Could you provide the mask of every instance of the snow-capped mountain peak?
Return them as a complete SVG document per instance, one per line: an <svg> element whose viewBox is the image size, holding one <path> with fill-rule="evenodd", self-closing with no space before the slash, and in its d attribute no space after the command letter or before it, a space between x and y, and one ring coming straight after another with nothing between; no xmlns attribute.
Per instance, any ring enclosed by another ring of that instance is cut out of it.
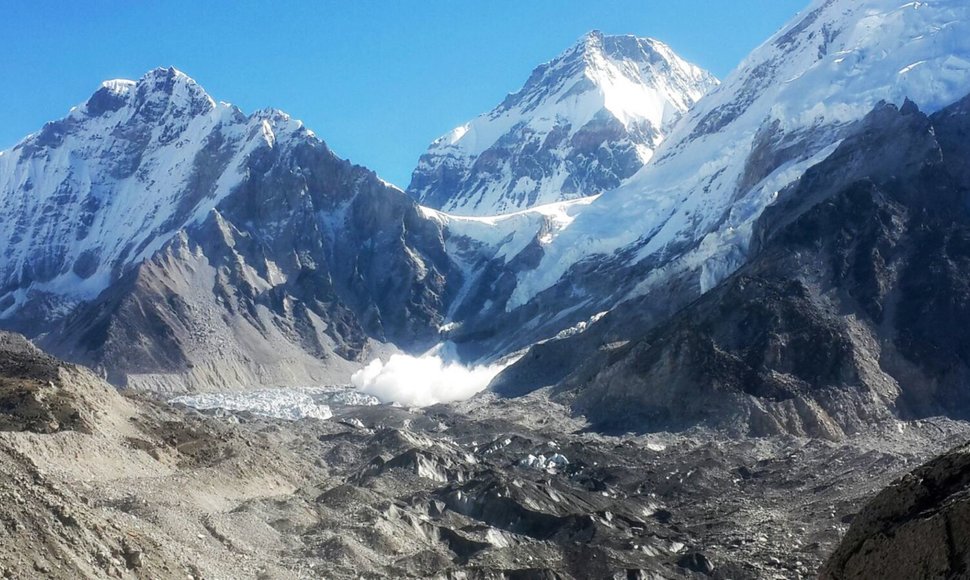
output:
<svg viewBox="0 0 970 580"><path fill-rule="evenodd" d="M414 173L409 192L428 206L460 214L492 215L595 194L615 187L643 166L663 139L668 127L718 82L711 75L679 58L670 48L659 41L631 36L608 36L594 30L554 60L535 69L522 89L508 96L496 109L454 130L434 142Z"/></svg>
<svg viewBox="0 0 970 580"><path fill-rule="evenodd" d="M156 120L163 114L167 112L171 114L197 116L213 110L217 104L195 80L173 67L157 68L147 73L137 81L122 79L109 80L102 83L101 87L82 107L76 108L75 112L94 117L101 116L117 111L127 106L135 113L150 121Z"/></svg>
<svg viewBox="0 0 970 580"><path fill-rule="evenodd" d="M699 70L676 55L670 47L658 40L633 36L604 36L600 31L593 31L586 36L581 44L586 76L602 93L605 109L630 128L645 118L664 129L685 112L714 85L710 78L704 79Z"/></svg>
<svg viewBox="0 0 970 580"><path fill-rule="evenodd" d="M553 100L558 103L585 92L594 93L593 103L610 112L628 129L645 120L661 128L684 112L705 93L705 86L696 82L698 70L681 59L666 45L657 40L632 36L606 36L597 30L588 34L570 50L557 59L536 69L522 90L508 97L491 116L516 110L526 113L534 111ZM586 110L569 111L575 114L570 120L577 124L588 123L600 108L590 107ZM686 90L668 86L676 83Z"/></svg>
<svg viewBox="0 0 970 580"><path fill-rule="evenodd" d="M195 80L173 68L157 68L136 80L106 80L86 102L73 108L65 118L49 123L0 156L0 238L7 240L0 265L0 318L18 315L25 305L43 302L47 294L56 295L66 309L76 300L90 299L162 245L181 227L205 217L248 173L249 155L262 148L272 148L284 134L299 141L312 138L299 122L278 111L264 111L248 116L230 104L215 102ZM42 309L56 309L62 306L47 304Z"/></svg>

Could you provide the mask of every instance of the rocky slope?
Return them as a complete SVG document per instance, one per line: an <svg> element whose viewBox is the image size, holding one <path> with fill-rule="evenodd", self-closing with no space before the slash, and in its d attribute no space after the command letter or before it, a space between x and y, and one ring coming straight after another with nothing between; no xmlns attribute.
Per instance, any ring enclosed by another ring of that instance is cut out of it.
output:
<svg viewBox="0 0 970 580"><path fill-rule="evenodd" d="M970 571L970 447L964 445L938 457L896 481L867 504L854 520L845 538L821 571L820 578L827 580L880 577L885 578L964 578Z"/></svg>
<svg viewBox="0 0 970 580"><path fill-rule="evenodd" d="M414 172L408 192L424 205L459 215L495 215L595 194L615 188L639 170L650 158L674 122L717 83L715 77L682 59L658 40L592 32L563 54L536 69L520 92L508 96L499 107L434 141Z"/></svg>
<svg viewBox="0 0 970 580"><path fill-rule="evenodd" d="M970 402L964 378L970 370L965 330L970 320L965 241L970 239L970 214L966 211L970 181L966 166L970 97L927 117L910 101L903 108L882 104L861 122L833 154L780 196L757 222L751 260L735 274L665 322L651 321L651 309L633 301L615 310L582 335L536 347L521 362L496 379L493 389L512 396L548 383L601 429L665 430L704 424L744 434L763 435L782 432L837 439L895 417L910 418L944 414L962 419L970 415Z"/></svg>

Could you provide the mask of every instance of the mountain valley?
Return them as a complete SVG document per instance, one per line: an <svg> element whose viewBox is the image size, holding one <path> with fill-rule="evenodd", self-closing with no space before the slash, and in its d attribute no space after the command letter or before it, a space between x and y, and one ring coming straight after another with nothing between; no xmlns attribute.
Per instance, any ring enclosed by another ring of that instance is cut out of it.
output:
<svg viewBox="0 0 970 580"><path fill-rule="evenodd" d="M708 430L615 437L589 432L542 392L516 402L488 397L452 406L406 409L383 406L334 406L331 419L276 420L244 412L201 412L157 402L127 391L120 394L87 370L58 362L14 335L0 334L0 496L7 507L0 530L0 571L8 577L301 578L313 577L558 578L621 577L706 578L809 577L835 546L861 502L902 471L969 438L968 425L940 419L894 424L837 443L803 438L726 439Z"/></svg>
<svg viewBox="0 0 970 580"><path fill-rule="evenodd" d="M432 142L403 189L340 157L303 123L274 108L246 114L173 67L153 69L137 80L107 80L83 103L0 154L0 498L0 578L437 578L446 579L699 578L962 578L970 571L970 194L970 6L962 1L815 0L720 81L655 39L590 32L534 73L498 107Z"/></svg>

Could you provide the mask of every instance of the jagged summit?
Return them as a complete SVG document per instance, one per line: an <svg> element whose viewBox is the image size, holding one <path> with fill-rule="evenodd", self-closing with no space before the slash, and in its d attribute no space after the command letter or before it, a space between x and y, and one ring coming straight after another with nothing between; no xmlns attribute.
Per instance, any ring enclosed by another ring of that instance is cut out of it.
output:
<svg viewBox="0 0 970 580"><path fill-rule="evenodd" d="M148 72L138 80L116 79L105 81L89 100L81 107L74 110L92 116L98 116L117 111L127 106L131 108L133 113L140 113L144 117L164 112L169 105L176 107L191 115L200 115L212 110L218 105L195 80L173 67L159 67Z"/></svg>
<svg viewBox="0 0 970 580"><path fill-rule="evenodd" d="M247 115L230 103L221 103L212 98L202 85L182 71L172 67L159 67L149 71L137 80L115 79L103 81L99 88L83 105L73 108L67 120L82 121L87 117L105 117L112 115L111 123L124 123L134 120L141 123L158 124L175 117L183 120L206 115L216 111L218 116L225 115L238 121L245 118L272 121L282 123L293 123L295 128L302 127L302 122L294 119L286 112L276 108L266 107Z"/></svg>
<svg viewBox="0 0 970 580"><path fill-rule="evenodd" d="M505 213L539 205L596 194L615 187L646 164L672 123L718 82L711 75L679 58L671 49L659 41L628 36L608 36L594 30L555 59L536 68L521 90L508 96L497 108L435 141L414 172L409 192L427 206L461 214L482 215Z"/></svg>

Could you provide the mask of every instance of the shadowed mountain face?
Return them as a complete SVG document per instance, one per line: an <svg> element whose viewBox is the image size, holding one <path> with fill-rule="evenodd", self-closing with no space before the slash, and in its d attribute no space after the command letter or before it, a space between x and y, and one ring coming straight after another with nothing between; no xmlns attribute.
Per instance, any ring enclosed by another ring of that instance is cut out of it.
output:
<svg viewBox="0 0 970 580"><path fill-rule="evenodd" d="M970 223L967 170L970 98L927 118L910 102L900 109L884 104L871 113L827 160L812 169L761 216L757 224L751 259L740 271L667 321L656 326L644 304L632 301L614 311L583 335L537 347L524 359L495 380L494 389L513 396L550 382L537 380L548 367L559 367L557 392L602 430L663 430L703 424L754 435L786 433L837 438L893 416L909 418L940 414L970 417L970 392L965 387L970 365L970 277Z"/></svg>
<svg viewBox="0 0 970 580"><path fill-rule="evenodd" d="M269 373L299 373L301 365L341 368L342 361L361 361L366 357L370 340L387 341L420 349L434 344L438 323L447 301L446 278L450 264L442 249L441 232L421 217L413 203L398 191L386 187L370 173L333 157L325 148L309 145L296 153L302 162L294 168L287 159L272 159L270 169L223 200L205 220L182 231L146 262L136 267L98 299L79 308L45 345L95 366L121 372L108 378L121 382L127 374L239 373L239 386L266 381L257 374L269 365L280 367L296 360L295 370L278 369Z"/></svg>

